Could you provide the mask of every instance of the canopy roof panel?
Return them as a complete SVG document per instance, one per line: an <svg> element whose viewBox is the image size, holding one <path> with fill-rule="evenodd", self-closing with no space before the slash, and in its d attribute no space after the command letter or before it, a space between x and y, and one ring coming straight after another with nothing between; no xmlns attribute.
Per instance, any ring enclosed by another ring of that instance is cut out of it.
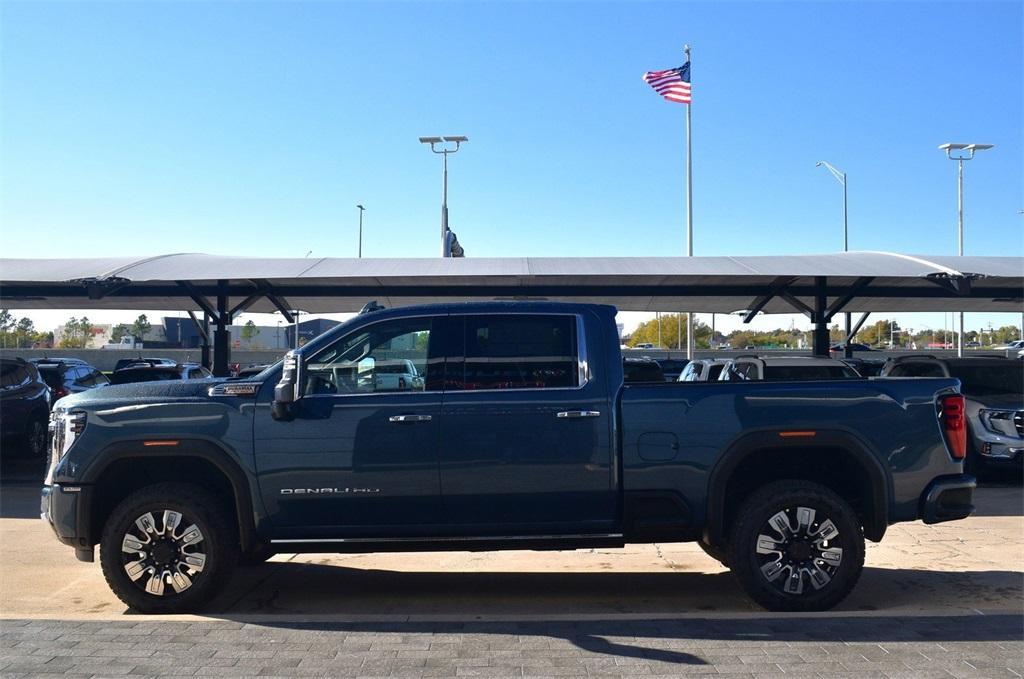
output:
<svg viewBox="0 0 1024 679"><path fill-rule="evenodd" d="M756 308L765 313L791 313L803 306L814 307L814 296L824 289L828 305L840 305L843 311L1021 311L1024 297L1024 257L927 256L877 252L853 252L832 254L734 257L425 258L380 259L235 257L198 254L172 254L149 257L54 259L0 259L0 305L7 308L197 310L196 294L213 300L219 292L227 295L229 307L258 312L275 311L281 305L311 313L356 311L372 298L388 306L447 301L526 298L607 303L629 311L683 311L728 313Z"/></svg>

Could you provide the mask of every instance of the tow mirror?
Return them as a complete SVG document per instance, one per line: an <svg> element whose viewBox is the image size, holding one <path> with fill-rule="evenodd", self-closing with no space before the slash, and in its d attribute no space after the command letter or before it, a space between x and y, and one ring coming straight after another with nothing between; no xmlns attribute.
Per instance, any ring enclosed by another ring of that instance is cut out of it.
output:
<svg viewBox="0 0 1024 679"><path fill-rule="evenodd" d="M274 398L271 411L274 420L290 420L294 418L294 405L301 396L301 374L302 358L300 354L294 350L288 352L284 357L281 377L274 390Z"/></svg>

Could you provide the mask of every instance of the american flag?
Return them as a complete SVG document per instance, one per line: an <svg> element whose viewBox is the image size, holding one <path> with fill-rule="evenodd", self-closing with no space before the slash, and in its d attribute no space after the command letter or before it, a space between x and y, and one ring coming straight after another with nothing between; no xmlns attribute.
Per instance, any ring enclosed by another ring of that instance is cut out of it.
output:
<svg viewBox="0 0 1024 679"><path fill-rule="evenodd" d="M668 101L687 104L691 102L690 64L688 60L682 67L660 71L646 72L643 76L643 80L649 84L655 91Z"/></svg>

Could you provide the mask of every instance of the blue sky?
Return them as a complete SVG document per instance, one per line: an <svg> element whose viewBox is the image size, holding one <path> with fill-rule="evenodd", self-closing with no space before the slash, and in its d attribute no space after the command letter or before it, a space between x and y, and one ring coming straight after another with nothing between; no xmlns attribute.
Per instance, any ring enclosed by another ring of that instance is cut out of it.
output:
<svg viewBox="0 0 1024 679"><path fill-rule="evenodd" d="M436 256L441 162L416 141L423 134L466 134L471 140L451 161L450 222L470 256L684 254L684 106L661 101L641 80L642 72L682 64L682 42L693 44L694 238L697 255L830 252L842 249L842 187L814 161L826 159L850 175L850 249L956 253L956 170L936 147L947 140L995 143L966 168L966 254L1024 254L1022 131L1024 86L1021 2L782 3L86 3L4 2L0 26L0 183L3 250L6 256L141 255L172 251L291 256L355 256L358 202L366 206L364 256Z"/></svg>

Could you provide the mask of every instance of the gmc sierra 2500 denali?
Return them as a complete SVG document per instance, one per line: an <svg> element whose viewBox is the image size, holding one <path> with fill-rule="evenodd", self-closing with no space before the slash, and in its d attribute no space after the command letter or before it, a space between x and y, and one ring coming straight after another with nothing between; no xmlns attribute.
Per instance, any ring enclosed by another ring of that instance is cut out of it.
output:
<svg viewBox="0 0 1024 679"><path fill-rule="evenodd" d="M879 541L891 523L921 519L930 523L963 518L971 514L974 479L961 473L965 446L964 402L955 379L849 379L840 381L625 384L613 307L577 304L489 302L383 310L375 305L245 381L180 381L112 386L60 399L53 413L52 459L42 496L42 514L60 540L89 562L98 543L103 573L117 597L139 612L177 612L195 608L215 595L239 561L265 559L270 553L592 548L651 542L694 541L730 568L753 599L771 610L821 610L835 605L852 589L863 567L865 538ZM418 379L378 381L375 369L409 360Z"/></svg>

